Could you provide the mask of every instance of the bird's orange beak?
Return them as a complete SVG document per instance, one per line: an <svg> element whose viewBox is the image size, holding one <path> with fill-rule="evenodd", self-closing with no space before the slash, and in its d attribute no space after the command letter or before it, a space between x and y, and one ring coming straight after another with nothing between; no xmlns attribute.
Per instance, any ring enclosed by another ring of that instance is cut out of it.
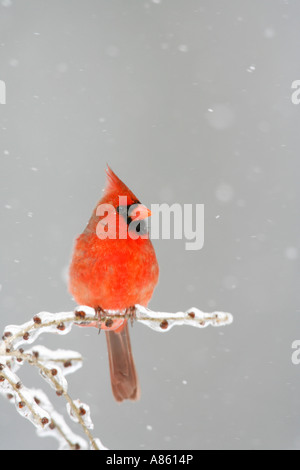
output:
<svg viewBox="0 0 300 470"><path fill-rule="evenodd" d="M147 218L151 216L151 211L145 206L141 204L137 204L130 213L130 218L131 216L132 220L142 220Z"/></svg>

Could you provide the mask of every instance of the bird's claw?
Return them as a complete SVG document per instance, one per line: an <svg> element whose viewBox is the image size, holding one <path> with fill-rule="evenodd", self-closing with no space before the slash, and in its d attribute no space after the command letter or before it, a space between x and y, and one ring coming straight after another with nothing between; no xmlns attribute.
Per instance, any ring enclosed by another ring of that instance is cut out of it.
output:
<svg viewBox="0 0 300 470"><path fill-rule="evenodd" d="M135 306L131 306L125 310L125 315L130 321L132 327L136 318L136 310Z"/></svg>
<svg viewBox="0 0 300 470"><path fill-rule="evenodd" d="M101 329L102 324L106 317L105 311L99 306L96 308L95 309L95 314L97 322L99 326L98 331L98 335L99 333L100 335Z"/></svg>

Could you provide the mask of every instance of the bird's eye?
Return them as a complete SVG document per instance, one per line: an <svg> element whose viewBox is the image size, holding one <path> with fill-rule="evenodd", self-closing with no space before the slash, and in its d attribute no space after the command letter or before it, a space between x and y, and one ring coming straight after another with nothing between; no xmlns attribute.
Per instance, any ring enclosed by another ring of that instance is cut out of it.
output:
<svg viewBox="0 0 300 470"><path fill-rule="evenodd" d="M145 220L138 220L136 221L132 221L129 228L130 230L131 231L140 235L144 235L148 233L148 228L147 224Z"/></svg>
<svg viewBox="0 0 300 470"><path fill-rule="evenodd" d="M128 225L129 225L132 219L128 216L128 213L130 206L118 206L116 209L117 213L119 213L125 220Z"/></svg>
<svg viewBox="0 0 300 470"><path fill-rule="evenodd" d="M116 209L117 213L119 213L125 220L129 228L130 232L133 232L139 235L144 235L148 233L148 226L146 221L144 220L133 220L129 214L132 206L136 207L136 203L126 206L118 206Z"/></svg>
<svg viewBox="0 0 300 470"><path fill-rule="evenodd" d="M126 206L118 206L116 209L117 212L124 216L125 214L127 217L128 207Z"/></svg>

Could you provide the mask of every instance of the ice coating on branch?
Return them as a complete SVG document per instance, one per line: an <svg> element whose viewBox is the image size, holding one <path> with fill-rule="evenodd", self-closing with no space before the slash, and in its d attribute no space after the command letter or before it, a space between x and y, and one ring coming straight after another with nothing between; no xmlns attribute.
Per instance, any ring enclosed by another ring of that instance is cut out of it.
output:
<svg viewBox="0 0 300 470"><path fill-rule="evenodd" d="M25 344L30 344L34 342L41 333L54 333L63 335L69 333L74 323L75 317L75 312L64 312L53 314L46 312L42 312L34 316L32 320L21 325L10 325L6 327L2 338L5 345L13 346L15 349ZM3 342L0 346L3 347ZM0 349L0 355L1 353L1 347Z"/></svg>
<svg viewBox="0 0 300 470"><path fill-rule="evenodd" d="M172 313L158 312L154 312L140 305L136 305L136 320L156 331L161 332L169 331L174 326L180 326L185 325L200 328L204 328L210 325L215 327L228 325L232 323L233 319L232 314L221 312L205 313L196 308L192 308L184 312Z"/></svg>
<svg viewBox="0 0 300 470"><path fill-rule="evenodd" d="M44 428L48 427L50 422L50 417L48 413L35 402L34 396L31 390L25 387L24 386L21 392L22 398L21 402L17 396L15 398L15 405L17 410L22 416L26 418L30 421L38 428L40 428L42 423ZM24 401L26 406L22 406Z"/></svg>
<svg viewBox="0 0 300 470"><path fill-rule="evenodd" d="M69 450L70 448L77 449L86 450L88 447L86 440L85 440L73 432L66 423L62 415L55 411L52 404L49 400L47 396L43 391L38 389L39 390L33 390L36 398L40 403L43 409L47 410L51 418L51 422L49 426L43 429L39 428L37 431L38 436L43 437L47 437L49 436L57 439L59 443L59 450Z"/></svg>
<svg viewBox="0 0 300 470"><path fill-rule="evenodd" d="M30 389L24 386L18 376L6 366L0 366L0 393L6 395L10 400L15 402L15 407L19 414L27 419L38 428L47 428L50 422L50 414L36 402L33 390Z"/></svg>
<svg viewBox="0 0 300 470"><path fill-rule="evenodd" d="M85 425L88 429L93 429L94 427L90 414L90 408L87 404L83 403L78 399L73 401L73 403L75 406L77 410L77 415L71 407L69 403L67 403L67 410L70 417L74 422L78 423L79 421L79 415L83 421Z"/></svg>
<svg viewBox="0 0 300 470"><path fill-rule="evenodd" d="M77 313L77 315L81 312L82 312L88 317L94 317L95 315L95 311L92 307L86 306L77 306L75 310L75 316Z"/></svg>
<svg viewBox="0 0 300 470"><path fill-rule="evenodd" d="M21 325L10 325L5 328L0 345L0 393L6 396L11 402L15 402L17 411L32 422L39 430L40 436L51 435L57 438L60 444L60 449L88 449L87 442L72 432L65 422L62 416L54 410L51 404L43 392L27 389L21 382L15 373L18 368L25 362L37 367L40 373L45 380L56 392L58 396L64 395L72 411L73 416L76 416L89 440L93 449L98 449L99 440L95 441L89 430L93 428L88 405L82 403L78 400L75 404L67 392L68 385L65 376L78 370L82 365L82 357L77 351L58 349L54 351L38 344L29 349L24 347L34 342L44 332L59 334L68 334L74 324L83 318L75 312L64 312L56 314L42 312L34 316L32 320ZM87 315L87 323L95 320L95 312L91 308L90 319Z"/></svg>
<svg viewBox="0 0 300 470"><path fill-rule="evenodd" d="M55 364L49 362L45 364L43 364L43 369L40 369L40 374L51 387L58 392L67 392L68 386L68 384L66 378L65 378L61 368Z"/></svg>
<svg viewBox="0 0 300 470"><path fill-rule="evenodd" d="M37 345L32 348L26 351L27 354L32 354L38 361L43 363L46 367L46 368L51 370L56 368L58 366L64 376L75 372L82 367L82 358L81 354L75 351L59 349L55 350L51 350L41 345Z"/></svg>
<svg viewBox="0 0 300 470"><path fill-rule="evenodd" d="M25 387L16 374L17 369L25 362L37 367L44 378L56 392L58 396L63 396L67 402L67 408L70 418L80 424L90 443L91 448L101 450L106 449L99 439L94 439L89 430L93 428L89 406L79 400L73 401L67 391L67 382L65 376L78 370L82 364L82 357L78 352L60 349L53 351L39 344L27 350L25 346L31 344L44 332L64 335L70 332L73 324L80 326L93 327L100 329L114 329L127 318L132 321L137 321L159 332L167 332L174 326L186 325L202 328L209 326L224 326L232 323L233 319L232 314L221 312L205 313L195 307L184 312L173 313L155 312L137 304L135 308L122 312L100 312L96 315L94 309L86 306L78 306L74 312L64 312L53 314L46 312L42 312L34 316L32 320L21 325L10 325L5 328L0 345L0 394L5 395L11 402L15 402L17 411L24 417L28 419L39 429L38 434L42 436L51 435L57 438L60 444L60 449L87 449L88 445L86 441L73 433L65 422L63 417L54 410L46 395L42 391L32 390Z"/></svg>
<svg viewBox="0 0 300 470"><path fill-rule="evenodd" d="M158 332L164 332L168 331L174 326L180 326L185 325L200 328L204 328L208 326L216 327L230 325L233 321L233 317L230 313L220 312L207 313L203 312L197 308L192 308L184 312L171 313L161 312L155 312L141 305L135 305L135 313L131 316L125 312L107 311L103 313L102 318L96 319L92 314L90 307L83 306L77 307L77 314L81 316L80 326L84 326L95 327L99 329L112 330L117 329L123 321L123 317L128 317L145 325ZM110 321L110 326L108 327L108 321ZM90 320L92 317L93 321Z"/></svg>

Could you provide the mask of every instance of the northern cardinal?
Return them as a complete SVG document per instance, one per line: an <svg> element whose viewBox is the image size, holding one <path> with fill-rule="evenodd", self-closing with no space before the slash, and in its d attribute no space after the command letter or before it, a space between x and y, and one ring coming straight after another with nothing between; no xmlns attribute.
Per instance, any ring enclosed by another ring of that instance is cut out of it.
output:
<svg viewBox="0 0 300 470"><path fill-rule="evenodd" d="M104 311L111 310L123 312L127 309L131 309L135 304L147 305L158 281L159 269L154 249L149 237L145 220L151 213L146 207L142 205L133 193L115 174L111 169L107 167L107 181L103 196L97 205L83 233L77 238L70 267L69 278L69 290L78 304L90 306L97 311ZM132 354L127 319L125 319L116 331L106 331L112 391L116 401L121 402L126 399L137 400L140 395L140 387Z"/></svg>

